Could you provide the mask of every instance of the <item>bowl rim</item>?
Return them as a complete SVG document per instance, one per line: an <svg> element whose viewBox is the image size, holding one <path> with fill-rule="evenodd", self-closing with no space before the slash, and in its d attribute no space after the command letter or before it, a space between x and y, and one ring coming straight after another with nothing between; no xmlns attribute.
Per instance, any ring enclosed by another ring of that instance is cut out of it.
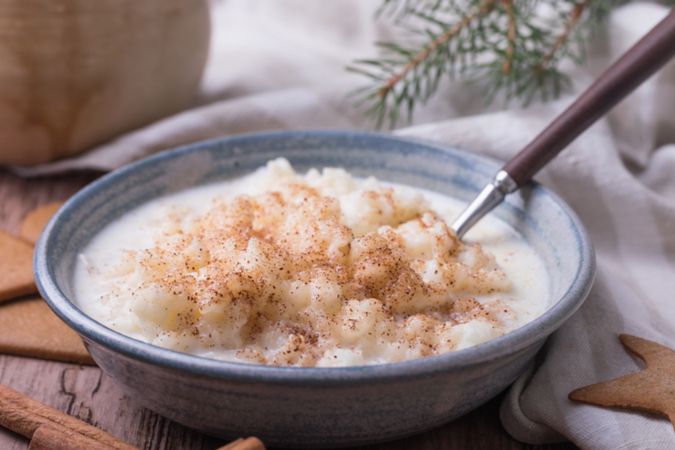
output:
<svg viewBox="0 0 675 450"><path fill-rule="evenodd" d="M485 362L516 353L547 337L579 308L589 293L595 276L595 256L593 246L581 221L570 207L557 195L535 182L530 183L531 188L547 195L570 220L577 238L580 262L572 283L558 300L539 317L504 335L471 347L438 355L398 362L369 365L324 368L284 367L224 361L171 350L124 335L89 317L67 298L58 286L48 264L48 255L54 240L53 231L56 224L67 216L68 212L86 202L89 196L130 172L139 171L159 161L176 158L189 153L202 151L216 145L234 145L245 140L265 141L306 137L325 140L353 139L357 138L414 147L423 146L430 150L444 152L485 165L499 166L499 162L492 158L461 150L456 147L408 137L404 138L381 133L334 130L294 130L238 134L193 143L144 158L109 173L87 185L66 201L45 228L35 248L33 269L38 290L56 315L85 339L133 359L154 365L198 375L244 382L268 382L301 385L313 385L340 384L345 382L378 383L413 377L417 378L467 369L478 366Z"/></svg>

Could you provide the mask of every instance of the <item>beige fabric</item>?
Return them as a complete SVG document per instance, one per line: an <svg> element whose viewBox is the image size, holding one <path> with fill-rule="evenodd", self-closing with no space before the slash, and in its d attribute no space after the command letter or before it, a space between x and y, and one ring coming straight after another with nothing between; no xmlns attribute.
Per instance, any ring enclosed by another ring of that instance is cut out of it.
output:
<svg viewBox="0 0 675 450"><path fill-rule="evenodd" d="M538 177L567 200L585 223L597 248L598 278L586 305L550 339L542 364L513 385L502 407L502 420L509 433L523 441L537 443L568 438L583 448L624 449L674 449L675 435L669 422L651 416L574 404L566 400L569 390L637 370L640 365L622 350L616 334L629 333L675 347L675 101L675 65L670 65L577 141ZM108 170L143 155L196 140L247 131L319 127L368 128L368 124L344 95L364 80L342 70L354 57L372 55L372 41L389 37L392 30L383 24L373 24L372 13L380 1L325 0L318 2L295 0L273 1L232 0L213 3L215 37L201 97L195 108L116 139L77 159L23 171L27 174L49 173L70 168L93 168ZM570 101L571 97L525 109L485 112L477 89L447 82L433 102L417 113L415 126L398 131L399 135L423 137L505 159L514 154ZM574 78L578 88L585 86L614 57L627 48L666 12L665 7L635 2L614 12L607 30L594 39L591 62L586 70L577 70Z"/></svg>

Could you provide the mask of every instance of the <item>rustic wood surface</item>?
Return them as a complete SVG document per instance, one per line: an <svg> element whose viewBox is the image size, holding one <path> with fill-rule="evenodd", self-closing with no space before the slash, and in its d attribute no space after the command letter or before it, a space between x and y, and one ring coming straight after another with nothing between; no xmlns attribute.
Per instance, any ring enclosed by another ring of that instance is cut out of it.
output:
<svg viewBox="0 0 675 450"><path fill-rule="evenodd" d="M214 449L224 443L175 423L139 406L119 390L113 381L97 368L25 358L0 355L0 382L43 402L97 426L142 449ZM574 448L571 444L540 446L524 445L512 439L501 427L498 417L499 398L458 420L427 433L390 443L367 447L360 450L449 449L485 449L504 450L527 449L560 450ZM0 169L0 227L15 233L23 216L34 207L53 201L65 199L82 186L95 178L93 174L83 174L25 180ZM26 440L0 427L0 450L16 450L28 448Z"/></svg>

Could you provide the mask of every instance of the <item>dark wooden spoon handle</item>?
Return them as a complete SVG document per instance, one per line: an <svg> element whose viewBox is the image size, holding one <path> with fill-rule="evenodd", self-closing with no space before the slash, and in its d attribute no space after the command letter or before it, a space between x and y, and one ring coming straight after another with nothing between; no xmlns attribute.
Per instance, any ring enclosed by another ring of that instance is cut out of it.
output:
<svg viewBox="0 0 675 450"><path fill-rule="evenodd" d="M675 9L608 69L558 117L521 151L502 167L520 187L527 182L573 140L667 62L675 53Z"/></svg>

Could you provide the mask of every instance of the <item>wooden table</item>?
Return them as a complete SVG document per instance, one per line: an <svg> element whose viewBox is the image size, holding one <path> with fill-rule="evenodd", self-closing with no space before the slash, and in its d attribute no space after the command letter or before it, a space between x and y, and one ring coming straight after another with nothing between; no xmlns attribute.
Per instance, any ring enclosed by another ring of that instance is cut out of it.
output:
<svg viewBox="0 0 675 450"><path fill-rule="evenodd" d="M0 382L43 402L99 427L142 449L201 449L208 450L217 448L222 442L175 423L139 406L119 390L114 382L97 368L18 357L0 355ZM570 449L572 445L551 445L538 447L521 444L510 437L501 427L498 417L499 397L473 412L449 424L424 434L386 444L367 447L368 450L383 449L487 449L504 450L537 448L551 450ZM0 227L15 233L20 221L26 213L37 205L66 198L82 186L95 178L93 174L86 174L25 180L0 169ZM0 450L26 449L27 441L21 437L0 428Z"/></svg>

